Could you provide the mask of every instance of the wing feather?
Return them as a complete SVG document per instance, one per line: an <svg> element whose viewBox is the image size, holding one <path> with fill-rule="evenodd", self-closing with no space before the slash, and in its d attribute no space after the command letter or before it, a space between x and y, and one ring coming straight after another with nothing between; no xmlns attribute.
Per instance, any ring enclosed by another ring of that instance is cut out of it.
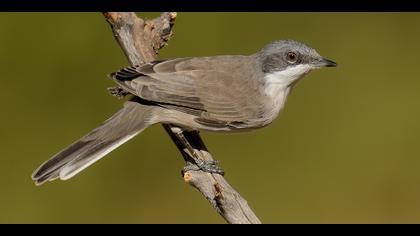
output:
<svg viewBox="0 0 420 236"><path fill-rule="evenodd" d="M164 106L180 110L195 115L200 114L203 123L217 125L225 125L226 123L242 121L254 116L259 112L261 108L258 101L255 101L255 96L246 96L258 90L258 80L254 80L255 72L250 68L255 67L253 58L249 56L220 56L216 57L192 58L181 58L154 62L141 66L124 68L115 73L111 74L111 78L115 80L118 84L131 93L143 99L155 102Z"/></svg>

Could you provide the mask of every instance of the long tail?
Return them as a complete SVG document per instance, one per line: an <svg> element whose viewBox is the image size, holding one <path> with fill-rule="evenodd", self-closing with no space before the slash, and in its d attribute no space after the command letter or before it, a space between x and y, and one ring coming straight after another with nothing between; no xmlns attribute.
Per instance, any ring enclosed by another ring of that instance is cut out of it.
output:
<svg viewBox="0 0 420 236"><path fill-rule="evenodd" d="M144 130L144 129L153 124L152 120L153 116L153 107L144 105L131 101L127 101L122 109L120 110L98 127L45 162L40 167L34 171L32 178L37 185L60 178L62 180L66 180L72 177L112 151Z"/></svg>

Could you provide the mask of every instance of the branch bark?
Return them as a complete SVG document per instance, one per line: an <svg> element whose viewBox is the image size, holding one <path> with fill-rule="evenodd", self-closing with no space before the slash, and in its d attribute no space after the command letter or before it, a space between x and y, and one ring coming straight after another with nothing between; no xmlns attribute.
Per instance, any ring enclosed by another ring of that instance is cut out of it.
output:
<svg viewBox="0 0 420 236"><path fill-rule="evenodd" d="M110 12L104 12L103 14L110 25L112 29L114 36L128 59L131 65L140 65L155 60L160 49L165 46L173 33L172 28L177 15L175 12L169 12L163 13L157 18L149 20L144 20L140 18L133 12L126 13ZM242 196L232 188L222 175L209 173L198 170L190 170L182 173L185 181L202 193L214 208L228 223L241 224L261 223ZM191 155L205 161L212 161L213 159L202 140L198 131L187 131L174 125L168 124L163 124L164 128L181 153L187 165L195 165ZM193 150L192 153L188 150Z"/></svg>

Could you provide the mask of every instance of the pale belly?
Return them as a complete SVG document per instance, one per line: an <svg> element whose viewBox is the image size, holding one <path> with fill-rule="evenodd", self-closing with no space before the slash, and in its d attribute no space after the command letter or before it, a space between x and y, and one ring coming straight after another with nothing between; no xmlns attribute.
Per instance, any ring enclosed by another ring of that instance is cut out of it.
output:
<svg viewBox="0 0 420 236"><path fill-rule="evenodd" d="M257 117L247 117L242 120L232 121L228 121L204 118L181 112L180 111L168 110L163 111L164 114L160 114L165 118L158 123L174 124L188 130L199 130L211 132L231 133L244 132L248 132L266 127L275 120L283 109L288 95L290 91L290 87L285 87L281 84L272 85L264 91L259 99L263 101L261 107L262 113Z"/></svg>

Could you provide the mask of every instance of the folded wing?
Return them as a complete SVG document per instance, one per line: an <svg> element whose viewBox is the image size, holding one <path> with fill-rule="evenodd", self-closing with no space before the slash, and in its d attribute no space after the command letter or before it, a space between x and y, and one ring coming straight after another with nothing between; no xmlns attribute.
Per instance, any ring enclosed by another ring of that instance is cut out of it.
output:
<svg viewBox="0 0 420 236"><path fill-rule="evenodd" d="M251 117L258 116L260 109L259 102L255 100L255 96L252 96L258 88L257 81L252 78L253 75L250 69L254 60L250 57L242 56L218 56L220 57L197 58L180 58L171 60L159 61L154 62L138 67L128 67L110 75L118 84L131 93L143 99L155 102L164 107L175 109L195 115L198 122L222 126L227 124L240 126L243 121Z"/></svg>

